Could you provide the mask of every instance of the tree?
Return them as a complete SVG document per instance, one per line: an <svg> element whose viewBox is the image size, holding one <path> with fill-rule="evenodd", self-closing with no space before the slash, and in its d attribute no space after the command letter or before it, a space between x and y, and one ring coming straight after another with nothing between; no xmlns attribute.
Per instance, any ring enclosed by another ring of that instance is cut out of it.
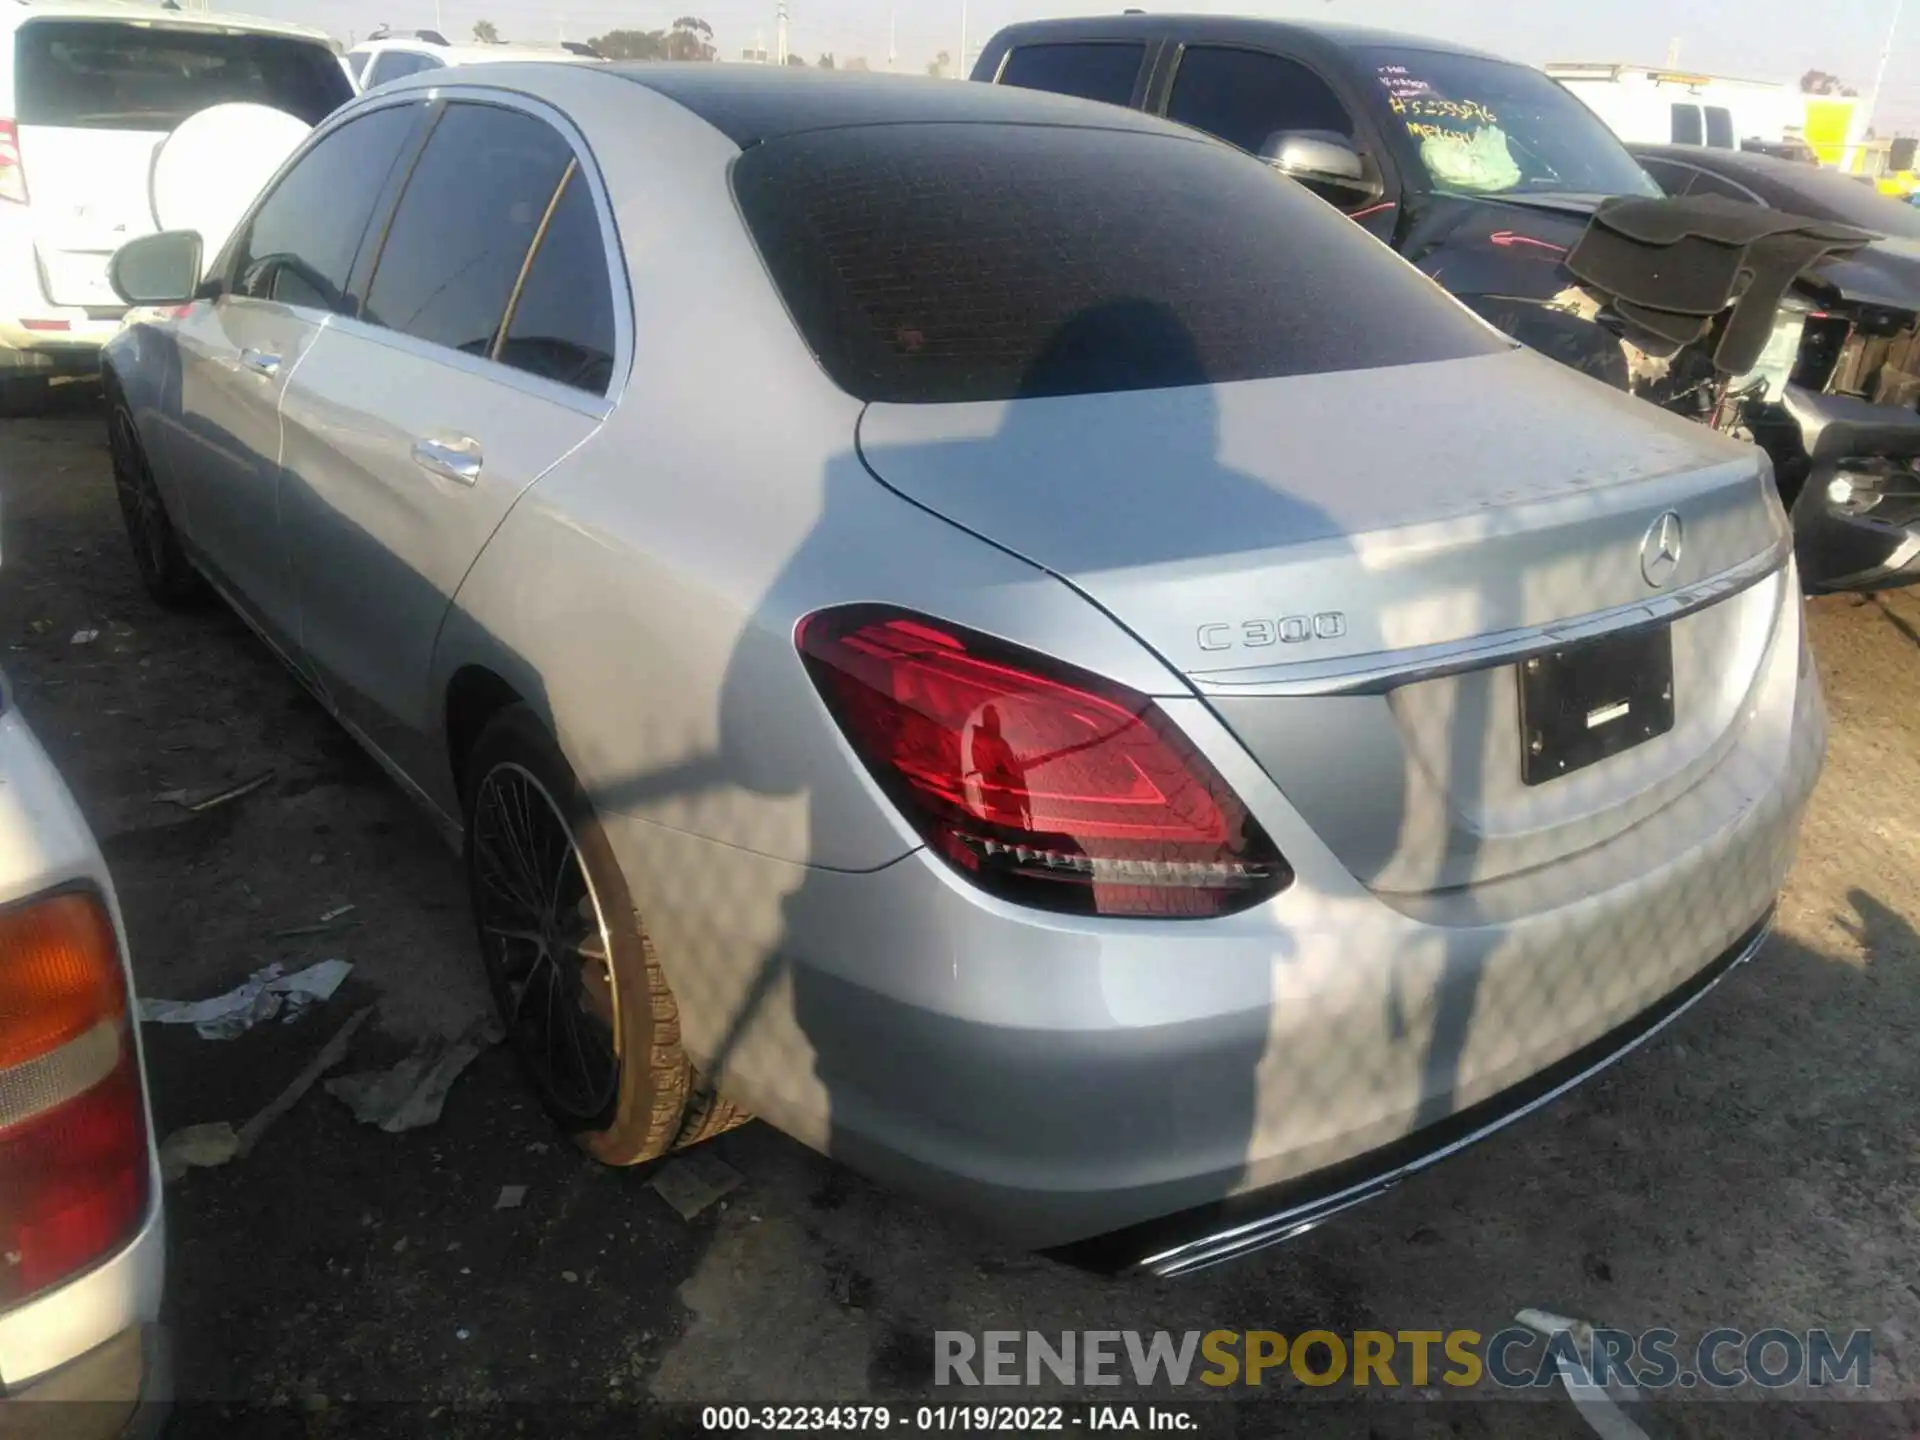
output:
<svg viewBox="0 0 1920 1440"><path fill-rule="evenodd" d="M682 61L714 61L717 52L713 42L713 30L707 22L695 16L684 16L675 20L666 38L667 58Z"/></svg>
<svg viewBox="0 0 1920 1440"><path fill-rule="evenodd" d="M1857 89L1845 84L1834 74L1816 68L1808 70L1801 78L1800 87L1803 93L1812 95L1851 97L1858 95Z"/></svg>
<svg viewBox="0 0 1920 1440"><path fill-rule="evenodd" d="M834 70L836 66L834 56L830 53L823 53L816 63L816 67L825 70Z"/></svg>
<svg viewBox="0 0 1920 1440"><path fill-rule="evenodd" d="M805 67L807 63L802 56L794 52L790 52L786 62L788 66Z"/></svg>
<svg viewBox="0 0 1920 1440"><path fill-rule="evenodd" d="M850 72L866 73L870 71L870 64L864 56L856 56L849 60L843 68Z"/></svg>
<svg viewBox="0 0 1920 1440"><path fill-rule="evenodd" d="M473 39L478 43L485 44L496 44L501 43L501 36L493 23L484 19L475 22L472 28Z"/></svg>
<svg viewBox="0 0 1920 1440"><path fill-rule="evenodd" d="M942 50L926 67L926 74L933 78L947 78L947 73L952 62L949 52Z"/></svg>
<svg viewBox="0 0 1920 1440"><path fill-rule="evenodd" d="M630 30L621 29L588 41L597 53L608 60L664 60L669 58L667 38L663 32Z"/></svg>

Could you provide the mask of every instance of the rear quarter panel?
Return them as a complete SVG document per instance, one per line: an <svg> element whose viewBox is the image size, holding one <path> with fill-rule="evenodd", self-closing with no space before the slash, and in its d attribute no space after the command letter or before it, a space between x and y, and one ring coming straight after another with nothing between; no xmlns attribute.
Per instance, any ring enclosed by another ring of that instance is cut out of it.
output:
<svg viewBox="0 0 1920 1440"><path fill-rule="evenodd" d="M799 338L735 210L726 168L737 150L702 121L632 84L577 66L557 86L602 166L630 277L636 358L617 408L599 433L523 495L464 581L437 646L432 682L441 697L464 666L492 669L545 717L601 810L790 861L856 870L887 864L918 844L852 761L802 669L792 638L795 621L820 605L892 600L1068 656L1152 694L1185 688L1124 632L1051 577L886 491L861 465L854 443L861 403L833 387ZM449 764L426 787L456 814L455 777ZM608 135L645 138L605 145Z"/></svg>

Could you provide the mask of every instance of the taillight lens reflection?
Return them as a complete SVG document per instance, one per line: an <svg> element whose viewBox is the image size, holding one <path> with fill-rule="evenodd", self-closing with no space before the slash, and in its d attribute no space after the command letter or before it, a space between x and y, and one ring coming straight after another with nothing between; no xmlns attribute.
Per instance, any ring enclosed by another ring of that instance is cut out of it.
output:
<svg viewBox="0 0 1920 1440"><path fill-rule="evenodd" d="M1284 859L1214 769L1147 698L1097 676L955 626L880 607L854 606L815 613L797 635L801 654L828 707L866 766L936 852L988 891L1044 908L1105 915L1205 917L1241 910L1276 893L1292 879Z"/></svg>

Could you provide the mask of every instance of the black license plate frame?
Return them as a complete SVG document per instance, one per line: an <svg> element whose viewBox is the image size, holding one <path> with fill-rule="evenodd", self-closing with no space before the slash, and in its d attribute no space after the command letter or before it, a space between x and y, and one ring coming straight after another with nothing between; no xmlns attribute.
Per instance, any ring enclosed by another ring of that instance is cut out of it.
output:
<svg viewBox="0 0 1920 1440"><path fill-rule="evenodd" d="M1558 779L1653 740L1673 729L1675 714L1671 632L1667 626L1657 626L1581 642L1525 659L1517 665L1522 781L1530 787Z"/></svg>

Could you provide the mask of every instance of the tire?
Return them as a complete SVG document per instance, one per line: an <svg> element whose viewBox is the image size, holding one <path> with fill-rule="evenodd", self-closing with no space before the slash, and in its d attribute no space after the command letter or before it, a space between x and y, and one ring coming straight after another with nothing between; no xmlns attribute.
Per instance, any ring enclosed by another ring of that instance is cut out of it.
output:
<svg viewBox="0 0 1920 1440"><path fill-rule="evenodd" d="M681 1043L677 1007L597 815L555 742L529 708L514 704L488 722L464 764L465 865L483 963L509 1041L543 1107L583 1150L608 1165L635 1165L655 1159L672 1148L682 1133L694 1077Z"/></svg>
<svg viewBox="0 0 1920 1440"><path fill-rule="evenodd" d="M693 1088L685 1111L680 1130L673 1143L673 1149L684 1149L700 1144L753 1119L750 1113L722 1097L697 1071L693 1078Z"/></svg>
<svg viewBox="0 0 1920 1440"><path fill-rule="evenodd" d="M183 608L205 599L207 585L185 556L155 481L132 415L124 400L114 393L109 400L109 443L116 489L136 568L149 595L165 608Z"/></svg>

